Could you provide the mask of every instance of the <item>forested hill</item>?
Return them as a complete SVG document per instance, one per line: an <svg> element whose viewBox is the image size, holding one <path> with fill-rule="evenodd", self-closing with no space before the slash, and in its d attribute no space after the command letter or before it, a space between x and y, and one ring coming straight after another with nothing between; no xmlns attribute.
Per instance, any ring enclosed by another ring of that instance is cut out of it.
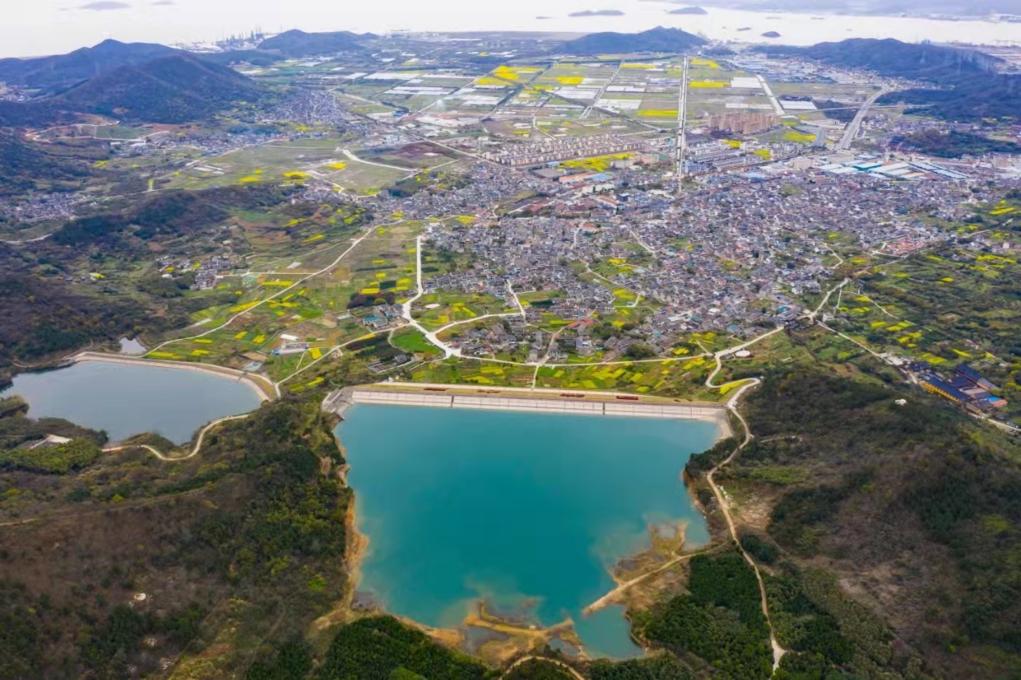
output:
<svg viewBox="0 0 1021 680"><path fill-rule="evenodd" d="M67 88L121 67L140 64L157 58L183 53L178 50L160 44L138 43L124 43L114 40L106 40L92 47L85 47L66 54L24 59L0 59L0 80L17 86L54 92Z"/></svg>
<svg viewBox="0 0 1021 680"><path fill-rule="evenodd" d="M0 129L0 162L4 170L0 173L0 197L34 189L42 183L49 189L76 188L88 173L87 165L79 160L55 155L43 146L30 144L22 140L16 133L6 130Z"/></svg>
<svg viewBox="0 0 1021 680"><path fill-rule="evenodd" d="M640 33L627 33L609 32L593 33L565 43L555 49L560 53L578 55L618 54L644 52L678 53L703 45L707 42L699 36L674 28L657 27Z"/></svg>
<svg viewBox="0 0 1021 680"><path fill-rule="evenodd" d="M773 46L758 48L766 54L803 57L844 68L868 69L884 77L902 78L931 83L935 88L915 88L888 94L882 101L907 103L915 106L917 111L950 120L968 121L984 118L1001 118L1017 120L1021 115L1021 75L998 73L999 59L976 50L925 44L913 44L890 39L851 39L839 42L822 43L809 47Z"/></svg>
<svg viewBox="0 0 1021 680"><path fill-rule="evenodd" d="M159 332L188 324L189 303L180 299L177 287L149 272L127 291L106 281L91 287L73 284L75 275L88 270L93 259L114 258L144 267L154 249L166 248L169 241L176 239L197 242L215 231L234 211L283 204L295 191L290 188L258 185L217 188L199 191L170 191L155 193L124 207L67 221L47 239L34 244L31 249L0 243L0 285L5 292L0 298L0 385L4 385L15 364L38 364L98 343L113 343L117 338L145 332ZM48 168L55 160L32 156L22 175L30 174L32 168Z"/></svg>
<svg viewBox="0 0 1021 680"><path fill-rule="evenodd" d="M207 119L217 112L238 104L257 101L266 96L265 90L247 77L215 61L158 44L129 43L107 40L95 46L60 55L29 59L0 59L0 81L35 91L36 97L24 102L8 101L0 102L0 127L38 127L73 122L78 114L99 114L133 122L178 123Z"/></svg>
<svg viewBox="0 0 1021 680"><path fill-rule="evenodd" d="M884 677L1014 678L1021 669L1021 568L1016 559L1021 527L1021 447L1005 436L922 394L867 376L838 377L823 367L775 370L749 398L745 413L756 438L726 470L721 484L742 498L770 499L765 533L747 532L742 541L770 572L771 604L781 643L794 653L784 659L786 668L813 674L784 677L877 677L868 672L881 666L897 674ZM697 459L691 470L697 474L707 461Z"/></svg>
<svg viewBox="0 0 1021 680"><path fill-rule="evenodd" d="M167 464L140 450L101 455L95 444L104 438L52 419L33 421L0 401L0 490L16 489L0 502L0 521L10 522L0 535L0 678L116 678L167 677L166 663L181 677L285 678L291 675L246 673L261 642L271 646L301 634L313 618L329 610L344 588L345 513L351 495L332 471L343 461L317 403L278 402L264 407L248 420L221 427L207 440L200 458ZM43 456L26 457L17 445L55 431L75 439L76 448L53 447Z"/></svg>
<svg viewBox="0 0 1021 680"><path fill-rule="evenodd" d="M962 49L929 44L906 43L893 39L849 39L844 41L821 43L807 47L771 46L760 48L766 54L801 56L841 67L867 69L887 77L900 77L940 82L965 76L991 72L1000 60L972 49Z"/></svg>
<svg viewBox="0 0 1021 680"><path fill-rule="evenodd" d="M264 91L251 80L227 67L211 63L189 55L180 54L158 59L135 66L125 66L88 81L61 94L53 100L53 104L73 111L102 114L120 119L167 123L177 123L206 118L218 111L237 102L255 101L264 96Z"/></svg>

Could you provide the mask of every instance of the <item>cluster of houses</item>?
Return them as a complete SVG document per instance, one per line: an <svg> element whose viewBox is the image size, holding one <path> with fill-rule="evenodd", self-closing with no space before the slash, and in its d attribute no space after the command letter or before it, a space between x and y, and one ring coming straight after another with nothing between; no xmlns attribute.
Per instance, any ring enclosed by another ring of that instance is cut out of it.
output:
<svg viewBox="0 0 1021 680"><path fill-rule="evenodd" d="M645 151L644 141L631 137L612 134L607 135L551 137L537 142L502 145L499 150L483 154L487 159L513 167L539 166L564 160Z"/></svg>
<svg viewBox="0 0 1021 680"><path fill-rule="evenodd" d="M795 319L800 313L799 296L817 291L838 260L829 244L834 232L854 240L863 251L887 248L910 250L949 237L922 214L956 217L965 189L954 184L910 186L863 175L839 176L808 168L757 175L733 174L702 177L680 202L670 190L631 185L632 170L576 175L578 182L564 183L550 175L536 190L543 192L501 215L455 231L434 230L427 239L427 248L467 254L468 267L426 279L428 289L481 293L504 299L509 282L516 291L555 291L546 307L526 310L531 322L547 312L570 321L614 313L622 307L649 301L636 317L639 333L655 347L668 347L684 332L709 328L741 334ZM516 333L506 327L466 336L468 353L489 354L515 344L504 336ZM584 351L609 350L607 338L581 340Z"/></svg>
<svg viewBox="0 0 1021 680"><path fill-rule="evenodd" d="M948 376L939 373L928 362L914 362L907 367L921 387L928 392L933 393L973 411L982 412L1005 408L1008 403L1005 399L995 394L1000 388L967 364L960 365Z"/></svg>

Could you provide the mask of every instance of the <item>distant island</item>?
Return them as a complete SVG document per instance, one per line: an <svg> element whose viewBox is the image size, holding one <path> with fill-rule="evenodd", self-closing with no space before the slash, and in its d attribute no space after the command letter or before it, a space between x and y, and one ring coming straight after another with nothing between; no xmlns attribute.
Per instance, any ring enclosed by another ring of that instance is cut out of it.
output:
<svg viewBox="0 0 1021 680"><path fill-rule="evenodd" d="M574 18L606 16L624 16L624 11L613 9L608 9L606 10L585 10L571 13L567 16Z"/></svg>
<svg viewBox="0 0 1021 680"><path fill-rule="evenodd" d="M821 13L881 16L902 16L944 18L957 17L977 18L994 14L1017 14L1017 0L984 0L980 2L965 0L914 0L910 2L883 0L828 0L824 2L817 0L772 0L766 3L759 0L702 0L713 7L738 10L804 13L809 12L816 14Z"/></svg>
<svg viewBox="0 0 1021 680"><path fill-rule="evenodd" d="M762 37L771 38L778 38L782 35L776 31L768 31L761 34Z"/></svg>
<svg viewBox="0 0 1021 680"><path fill-rule="evenodd" d="M708 13L704 8L697 6L687 6L668 10L667 13L673 15L707 15Z"/></svg>

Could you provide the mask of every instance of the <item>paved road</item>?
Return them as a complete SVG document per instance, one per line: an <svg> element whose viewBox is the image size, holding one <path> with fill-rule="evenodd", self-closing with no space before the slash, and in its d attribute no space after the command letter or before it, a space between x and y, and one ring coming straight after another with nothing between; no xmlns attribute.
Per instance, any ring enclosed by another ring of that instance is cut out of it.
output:
<svg viewBox="0 0 1021 680"><path fill-rule="evenodd" d="M676 174L680 188L680 180L684 177L685 171L685 158L687 149L686 130L686 105L688 86L689 62L688 56L683 59L682 81L678 97L678 127L676 141Z"/></svg>
<svg viewBox="0 0 1021 680"><path fill-rule="evenodd" d="M370 161L359 157L349 149L344 149L342 152L345 157L352 161L368 165L397 171L407 174L418 174L419 169L403 167Z"/></svg>
<svg viewBox="0 0 1021 680"><path fill-rule="evenodd" d="M842 151L849 149L857 134L864 119L872 105L882 96L890 92L890 89L883 88L865 101L845 130L840 140L837 145L837 149Z"/></svg>
<svg viewBox="0 0 1021 680"><path fill-rule="evenodd" d="M757 75L756 77L774 109L775 114L779 116L784 116L784 110L768 83L763 76Z"/></svg>

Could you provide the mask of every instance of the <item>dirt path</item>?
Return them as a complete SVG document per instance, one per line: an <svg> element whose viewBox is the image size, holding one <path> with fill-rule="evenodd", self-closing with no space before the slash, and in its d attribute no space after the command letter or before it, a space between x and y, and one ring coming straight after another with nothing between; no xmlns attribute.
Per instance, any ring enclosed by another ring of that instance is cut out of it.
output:
<svg viewBox="0 0 1021 680"><path fill-rule="evenodd" d="M732 516L727 498L715 481L715 476L717 472L732 462L745 447L754 439L746 421L737 408L740 398L744 393L760 384L761 380L756 377L741 387L727 403L727 407L735 416L741 424L744 434L742 441L729 456L712 468L707 475L706 479L720 507L728 528L731 538L747 563L753 570L759 587L761 608L769 630L773 659L773 668L775 672L787 650L782 647L776 638L775 629L772 623L764 581L755 561L740 543L735 522Z"/></svg>
<svg viewBox="0 0 1021 680"><path fill-rule="evenodd" d="M716 363L716 366L706 379L705 386L714 389L719 389L724 386L717 384L713 381L722 368L722 359L755 344L784 330L782 325L745 342L717 352L712 355Z"/></svg>
<svg viewBox="0 0 1021 680"><path fill-rule="evenodd" d="M200 430L199 434L190 452L182 456L169 456L161 452L154 447L146 444L133 444L107 447L101 450L105 453L113 453L133 449L144 449L162 461L167 462L177 462L187 460L197 455L201 451L205 436L210 430L219 425L226 422L239 420L247 418L251 414L241 414L243 415L230 416L218 419L209 423Z"/></svg>
<svg viewBox="0 0 1021 680"><path fill-rule="evenodd" d="M708 553L717 550L717 546L675 556L664 564L654 568L620 584L610 591L584 608L582 614L587 615L599 610L613 603L626 592L646 579L669 569L684 561L689 560L697 555Z"/></svg>
<svg viewBox="0 0 1021 680"><path fill-rule="evenodd" d="M520 658L508 667L504 672L500 678L507 678L515 668L529 661L536 660L554 665L567 672L577 680L585 680L587 679L569 665L563 662L558 660L540 656L529 655Z"/></svg>

